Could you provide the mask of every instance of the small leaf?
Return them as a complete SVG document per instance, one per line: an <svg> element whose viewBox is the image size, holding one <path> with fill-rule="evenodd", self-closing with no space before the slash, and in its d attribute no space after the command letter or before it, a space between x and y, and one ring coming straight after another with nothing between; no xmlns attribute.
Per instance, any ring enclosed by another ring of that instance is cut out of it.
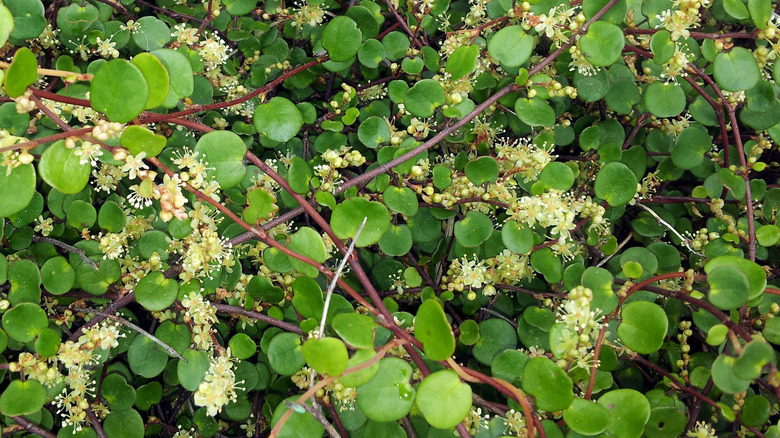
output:
<svg viewBox="0 0 780 438"><path fill-rule="evenodd" d="M274 203L277 201L276 197L263 187L258 187L247 192L247 199L248 205L243 211L243 219L250 224L254 225L263 220L273 217L275 212L280 208Z"/></svg>
<svg viewBox="0 0 780 438"><path fill-rule="evenodd" d="M370 381L358 387L357 392L357 404L369 419L380 422L386 422L399 420L408 414L414 403L416 393L415 388L408 382L412 376L412 367L404 360L393 357L387 357L379 360L379 369Z"/></svg>
<svg viewBox="0 0 780 438"><path fill-rule="evenodd" d="M326 25L322 33L322 46L327 50L331 60L337 62L350 61L359 51L363 37L362 33L353 19L346 16L337 16Z"/></svg>
<svg viewBox="0 0 780 438"><path fill-rule="evenodd" d="M707 281L710 287L709 292L709 301L717 307L723 310L731 310L739 308L747 302L750 298L749 283L745 275L737 269L729 266L722 266L711 270L708 274Z"/></svg>
<svg viewBox="0 0 780 438"><path fill-rule="evenodd" d="M733 92L751 89L757 84L760 79L760 73L757 62L751 51L741 47L734 47L730 52L717 54L713 63L713 75L715 80L722 89ZM744 7L744 4L739 0L730 0L738 3Z"/></svg>
<svg viewBox="0 0 780 438"><path fill-rule="evenodd" d="M36 56L27 47L21 47L16 52L11 64L6 71L5 84L5 89L6 93L9 97L14 98L21 96L26 91L27 87L33 84L37 81L37 74L38 64Z"/></svg>
<svg viewBox="0 0 780 438"><path fill-rule="evenodd" d="M375 329L379 326L370 316L354 313L340 313L334 317L332 324L333 328L340 337L349 345L356 348L372 348L374 344Z"/></svg>
<svg viewBox="0 0 780 438"><path fill-rule="evenodd" d="M457 241L465 247L469 248L478 246L487 240L493 232L493 224L489 217L483 213L473 210L468 212L463 219L455 223L454 232Z"/></svg>
<svg viewBox="0 0 780 438"><path fill-rule="evenodd" d="M356 242L356 247L364 247L376 244L390 226L390 215L385 205L379 202L369 201L362 198L351 198L337 205L332 214L330 224L337 237L341 239L353 238L366 217L366 222Z"/></svg>
<svg viewBox="0 0 780 438"><path fill-rule="evenodd" d="M598 173L595 180L594 187L596 196L607 201L610 206L619 206L627 203L635 196L637 189L637 179L633 172L624 164L617 162L610 162L603 167Z"/></svg>
<svg viewBox="0 0 780 438"><path fill-rule="evenodd" d="M276 142L286 142L295 137L303 125L303 117L301 113L293 103L287 99L282 97L275 97L266 103L257 106L253 117L254 125L258 133Z"/></svg>
<svg viewBox="0 0 780 438"><path fill-rule="evenodd" d="M464 170L467 177L473 184L478 186L490 182L494 182L497 180L499 171L498 165L495 159L488 156L484 156L470 161L465 165Z"/></svg>
<svg viewBox="0 0 780 438"><path fill-rule="evenodd" d="M449 323L440 304L435 299L427 299L419 307L414 322L414 336L422 342L425 354L432 360L446 360L455 352L455 338Z"/></svg>
<svg viewBox="0 0 780 438"><path fill-rule="evenodd" d="M516 253L521 254L526 254L533 248L534 240L534 234L530 227L516 223L516 221L510 220L503 225L501 233L502 241L507 248Z"/></svg>
<svg viewBox="0 0 780 438"><path fill-rule="evenodd" d="M166 137L155 134L145 127L137 125L131 125L124 129L120 138L120 143L132 153L135 157L142 152L145 152L147 158L155 157L161 153L167 142Z"/></svg>
<svg viewBox="0 0 780 438"><path fill-rule="evenodd" d="M413 115L419 117L429 117L433 115L436 108L442 105L446 102L446 95L441 85L436 81L432 79L424 79L419 81L407 91L403 101L406 110Z"/></svg>
<svg viewBox="0 0 780 438"><path fill-rule="evenodd" d="M673 117L681 113L685 108L686 101L684 92L681 86L672 82L668 84L659 81L651 84L646 88L643 97L643 101L648 111L653 115L660 118Z"/></svg>
<svg viewBox="0 0 780 438"><path fill-rule="evenodd" d="M0 4L0 47L4 46L9 36L14 28L14 23L12 14L6 6Z"/></svg>
<svg viewBox="0 0 780 438"><path fill-rule="evenodd" d="M608 433L621 438L640 438L643 434L644 428L648 421L651 413L650 403L646 397L641 393L632 389L618 389L606 393L598 399L598 404L606 408L610 413L610 423L607 429Z"/></svg>
<svg viewBox="0 0 780 438"><path fill-rule="evenodd" d="M382 118L375 116L370 116L363 121L358 128L358 138L367 147L374 149L380 145L386 143L390 140L391 136L390 130L387 122Z"/></svg>
<svg viewBox="0 0 780 438"><path fill-rule="evenodd" d="M416 404L429 424L438 429L449 429L458 425L468 414L472 405L472 391L469 385L462 382L454 370L441 370L431 374L422 381L418 389Z"/></svg>
<svg viewBox="0 0 780 438"><path fill-rule="evenodd" d="M12 416L29 415L34 414L41 410L46 401L46 390L41 383L34 379L30 379L25 381L17 380L12 380L0 397L0 412L7 416Z"/></svg>
<svg viewBox="0 0 780 438"><path fill-rule="evenodd" d="M478 45L470 45L466 46L460 46L450 55L445 66L445 71L450 73L453 81L461 78L471 73L476 67L476 61L479 54L480 50Z"/></svg>
<svg viewBox="0 0 780 438"><path fill-rule="evenodd" d="M601 405L579 398L575 398L572 403L567 409L563 411L563 417L569 427L576 432L587 436L597 435L606 430L609 425L610 419L609 411Z"/></svg>
<svg viewBox="0 0 780 438"><path fill-rule="evenodd" d="M138 412L133 409L122 411L112 412L106 417L103 423L104 430L107 436L111 438L142 438L144 435L144 423L142 418Z"/></svg>
<svg viewBox="0 0 780 438"><path fill-rule="evenodd" d="M177 296L179 288L179 283L174 279L166 279L162 272L156 271L150 273L140 280L135 289L135 293L136 301L149 311L161 311L172 305Z"/></svg>
<svg viewBox="0 0 780 438"><path fill-rule="evenodd" d="M197 350L187 349L181 355L186 361L179 360L177 364L177 374L180 383L186 390L193 391L197 390L201 382L203 382L210 366L210 362L207 353Z"/></svg>
<svg viewBox="0 0 780 438"><path fill-rule="evenodd" d="M328 254L321 236L316 231L309 227L301 227L298 231L290 237L287 247L293 251L308 257L319 263L323 263L327 258ZM312 278L316 278L319 273L316 268L306 263L289 256L288 257L289 263L293 269L303 273Z"/></svg>
<svg viewBox="0 0 780 438"><path fill-rule="evenodd" d="M15 306L4 313L2 318L3 328L8 335L13 339L20 342L25 343L32 341L40 332L48 326L48 319L44 310L38 304L32 303L22 303Z"/></svg>
<svg viewBox="0 0 780 438"><path fill-rule="evenodd" d="M581 37L578 42L579 47L587 61L595 66L606 67L616 62L621 56L625 42L622 30L617 25L602 21L596 21L589 26L586 34Z"/></svg>
<svg viewBox="0 0 780 438"><path fill-rule="evenodd" d="M102 65L93 76L90 89L90 102L95 110L106 114L107 118L113 122L126 123L134 119L145 109L149 96L149 87L141 71L133 64L123 59L114 59ZM133 90L126 94L125 90Z"/></svg>
<svg viewBox="0 0 780 438"><path fill-rule="evenodd" d="M170 91L170 78L168 72L160 60L150 53L140 53L133 57L131 62L141 71L149 87L149 96L145 106L146 109L158 107L164 103ZM146 156L156 156L150 154Z"/></svg>
<svg viewBox="0 0 780 438"><path fill-rule="evenodd" d="M529 59L534 47L534 38L528 35L521 26L514 25L505 27L497 32L495 32L488 42L488 52L491 57L507 67L518 67L524 64Z"/></svg>
<svg viewBox="0 0 780 438"><path fill-rule="evenodd" d="M516 100L514 108L518 117L524 123L530 126L542 126L549 127L555 124L556 117L555 112L549 104L539 97L535 97L530 99L521 97Z"/></svg>
<svg viewBox="0 0 780 438"><path fill-rule="evenodd" d="M331 337L326 337L319 339L315 338L311 338L303 344L302 351L304 357L306 361L316 372L331 376L338 376L342 374L346 368L349 357L344 343L339 339Z"/></svg>
<svg viewBox="0 0 780 438"><path fill-rule="evenodd" d="M203 155L208 166L207 175L216 179L223 190L237 185L243 180L246 173L246 166L242 163L248 147L240 137L231 131L223 131L215 130L202 135L194 147L195 151Z"/></svg>
<svg viewBox="0 0 780 438"><path fill-rule="evenodd" d="M529 360L526 364L523 370L522 386L524 390L535 397L536 405L539 409L550 412L561 411L569 407L574 399L572 380L567 376L566 372L546 357L536 357Z"/></svg>
<svg viewBox="0 0 780 438"><path fill-rule="evenodd" d="M292 375L302 368L305 363L301 345L300 337L294 333L282 333L273 337L268 346L267 354L271 368L276 372L284 376L288 376Z"/></svg>
<svg viewBox="0 0 780 438"><path fill-rule="evenodd" d="M625 305L621 312L621 322L617 330L618 335L625 346L641 354L649 354L658 351L662 345L668 329L668 319L663 309L659 306L653 303L645 301L636 301Z"/></svg>
<svg viewBox="0 0 780 438"><path fill-rule="evenodd" d="M9 170L7 166L0 166L0 218L8 217L25 209L32 199L35 193L36 177L35 169L32 164L25 164Z"/></svg>

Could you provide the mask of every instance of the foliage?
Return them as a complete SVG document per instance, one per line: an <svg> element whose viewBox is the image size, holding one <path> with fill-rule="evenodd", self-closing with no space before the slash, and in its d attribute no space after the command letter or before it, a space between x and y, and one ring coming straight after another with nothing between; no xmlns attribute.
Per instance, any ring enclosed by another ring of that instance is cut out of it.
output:
<svg viewBox="0 0 780 438"><path fill-rule="evenodd" d="M0 155L0 414L3 437L29 433L48 437L237 436L441 436L777 437L780 327L778 154L780 138L780 21L771 0L547 0L295 1L3 0L0 4Z"/></svg>

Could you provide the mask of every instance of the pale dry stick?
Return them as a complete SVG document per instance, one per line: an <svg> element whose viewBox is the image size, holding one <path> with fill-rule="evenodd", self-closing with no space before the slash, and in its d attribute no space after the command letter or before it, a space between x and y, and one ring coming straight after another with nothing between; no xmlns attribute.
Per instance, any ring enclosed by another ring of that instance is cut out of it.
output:
<svg viewBox="0 0 780 438"><path fill-rule="evenodd" d="M633 231L631 231L627 237L619 244L614 252L597 263L596 267L600 267L604 265L627 244L633 236Z"/></svg>
<svg viewBox="0 0 780 438"><path fill-rule="evenodd" d="M83 261L85 263L92 267L94 270L98 270L99 266L92 260L87 256L84 250L75 247L55 239L50 238L45 236L34 236L31 240L38 242L42 242L49 243L53 245L61 248L73 253L77 254Z"/></svg>
<svg viewBox="0 0 780 438"><path fill-rule="evenodd" d="M167 353L186 363L187 361L171 347L153 335L138 326L123 318L112 315L99 311L87 308L75 307L71 307L72 310L100 315L106 318L114 320L132 329L145 336L165 349Z"/></svg>
<svg viewBox="0 0 780 438"><path fill-rule="evenodd" d="M635 204L648 212L661 224L671 231L675 236L679 238L683 244L690 252L704 258L704 255L697 251L692 248L689 243L690 239L688 239L683 236L671 225L663 219L656 213L651 209L642 204Z"/></svg>
<svg viewBox="0 0 780 438"><path fill-rule="evenodd" d="M38 68L37 71L38 74L46 76L53 76L67 78L74 77L78 81L91 81L93 77L91 74L77 73L69 71L56 70L52 69L42 68ZM10 67L11 63L0 61L0 68L4 69L8 69Z"/></svg>
<svg viewBox="0 0 780 438"><path fill-rule="evenodd" d="M317 337L321 338L323 334L327 315L332 295L335 289L338 280L349 258L354 250L356 242L362 231L367 221L367 217L364 217L358 229L338 267L328 287L326 294L322 316L318 334Z"/></svg>
<svg viewBox="0 0 780 438"><path fill-rule="evenodd" d="M397 339L387 343L376 352L376 355L367 361L346 369L342 375L343 376L362 370L374 364L384 357L390 349L409 343L409 341L402 339ZM302 405L319 390L336 380L336 377L329 377L322 380L308 390L295 401L296 405ZM276 438L281 428L293 412L289 407L269 434L269 438Z"/></svg>

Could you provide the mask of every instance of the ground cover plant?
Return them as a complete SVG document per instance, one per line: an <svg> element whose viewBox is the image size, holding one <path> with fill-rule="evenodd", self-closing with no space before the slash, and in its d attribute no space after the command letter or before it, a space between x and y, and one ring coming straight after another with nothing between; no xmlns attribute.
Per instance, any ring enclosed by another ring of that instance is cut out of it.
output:
<svg viewBox="0 0 780 438"><path fill-rule="evenodd" d="M780 290L777 285L780 120L777 5L769 0L544 0L529 2L506 0L319 0L305 1L207 0L4 0L0 6L0 155L0 410L3 436L132 438L145 436L412 437L575 437L778 436Z"/></svg>

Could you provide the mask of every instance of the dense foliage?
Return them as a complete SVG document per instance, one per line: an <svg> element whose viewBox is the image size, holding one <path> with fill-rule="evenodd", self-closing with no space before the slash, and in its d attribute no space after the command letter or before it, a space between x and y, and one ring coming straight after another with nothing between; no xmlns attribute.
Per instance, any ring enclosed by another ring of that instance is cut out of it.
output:
<svg viewBox="0 0 780 438"><path fill-rule="evenodd" d="M126 438L147 436L414 437L585 436L656 437L777 436L780 387L776 347L780 342L780 290L777 285L780 195L776 143L780 141L780 19L771 0L538 0L530 3L507 0L306 0L287 4L274 0L80 0L74 1L4 0L0 5L3 95L0 107L0 391L2 434Z"/></svg>

